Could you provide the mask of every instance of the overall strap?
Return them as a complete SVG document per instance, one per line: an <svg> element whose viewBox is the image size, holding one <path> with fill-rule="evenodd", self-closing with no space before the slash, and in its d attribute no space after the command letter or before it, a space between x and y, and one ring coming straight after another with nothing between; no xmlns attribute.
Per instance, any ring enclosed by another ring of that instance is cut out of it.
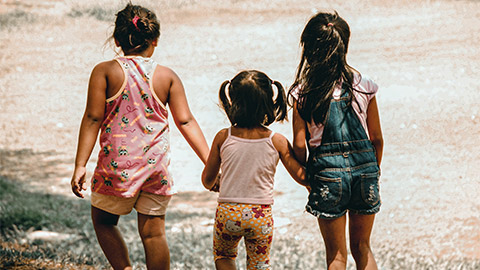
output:
<svg viewBox="0 0 480 270"><path fill-rule="evenodd" d="M331 99L330 105L328 110L322 138L322 144L340 143L369 139L360 121L356 112L355 112L349 99L350 92L345 90L345 84L342 85L342 94L340 99Z"/></svg>

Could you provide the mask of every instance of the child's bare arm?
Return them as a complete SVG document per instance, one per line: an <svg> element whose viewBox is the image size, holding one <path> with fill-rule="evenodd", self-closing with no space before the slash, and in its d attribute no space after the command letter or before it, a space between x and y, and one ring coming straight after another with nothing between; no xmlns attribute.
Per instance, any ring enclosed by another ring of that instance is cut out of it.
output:
<svg viewBox="0 0 480 270"><path fill-rule="evenodd" d="M187 100L183 85L179 77L174 72L170 70L172 79L169 93L168 102L174 121L177 127L191 147L204 164L206 163L209 152L208 145L202 132L196 120L190 110Z"/></svg>
<svg viewBox="0 0 480 270"><path fill-rule="evenodd" d="M106 69L108 65L107 63L101 63L93 69L89 82L87 102L85 111L80 128L75 164L75 168L71 183L73 193L77 196L83 198L82 190L85 190L84 183L85 183L86 165L96 142L100 126L103 120L105 107L107 81L106 78Z"/></svg>
<svg viewBox="0 0 480 270"><path fill-rule="evenodd" d="M220 147L224 142L228 134L225 129L218 132L214 139L208 158L206 165L202 173L202 182L205 188L211 190L217 184L218 178L217 178L220 168L221 161L220 154Z"/></svg>
<svg viewBox="0 0 480 270"><path fill-rule="evenodd" d="M294 103L292 124L293 128L293 151L298 161L302 164L306 164L306 135L307 129L305 121L301 117L297 109L297 102Z"/></svg>
<svg viewBox="0 0 480 270"><path fill-rule="evenodd" d="M369 136L371 141L375 148L375 153L379 167L382 161L383 149L383 138L380 121L376 98L374 97L370 102L367 111L367 124Z"/></svg>
<svg viewBox="0 0 480 270"><path fill-rule="evenodd" d="M305 168L298 162L294 155L293 150L289 142L283 135L277 133L273 135L272 141L280 156L281 161L289 173L296 182L303 186L308 187L309 186L306 180L305 181L306 175Z"/></svg>

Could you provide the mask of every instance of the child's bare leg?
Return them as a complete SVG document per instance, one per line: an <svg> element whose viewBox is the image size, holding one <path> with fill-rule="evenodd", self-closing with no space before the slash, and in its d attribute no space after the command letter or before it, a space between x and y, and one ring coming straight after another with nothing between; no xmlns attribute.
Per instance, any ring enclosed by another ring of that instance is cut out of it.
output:
<svg viewBox="0 0 480 270"><path fill-rule="evenodd" d="M98 241L105 255L112 266L116 270L123 270L132 269L128 255L128 250L121 234L117 227L119 216L104 211L92 206L91 213L93 224Z"/></svg>
<svg viewBox="0 0 480 270"><path fill-rule="evenodd" d="M215 261L215 265L217 270L236 270L236 267L235 260L230 259L226 258L221 258L223 259L218 259Z"/></svg>
<svg viewBox="0 0 480 270"><path fill-rule="evenodd" d="M166 270L170 269L170 258L168 244L166 239L165 230L165 215L159 216L155 216L145 215L138 212L138 228L145 250L147 269L159 269Z"/></svg>
<svg viewBox="0 0 480 270"><path fill-rule="evenodd" d="M346 269L347 256L346 239L345 233L346 219L346 215L342 216L342 217L330 220L324 219L318 219L319 226L325 243L326 251L326 257L328 270L339 269Z"/></svg>
<svg viewBox="0 0 480 270"><path fill-rule="evenodd" d="M372 252L370 246L370 237L374 221L375 215L362 215L354 214L350 213L349 218L350 243L350 247L351 251L356 263L357 269L361 269L374 270L378 269Z"/></svg>

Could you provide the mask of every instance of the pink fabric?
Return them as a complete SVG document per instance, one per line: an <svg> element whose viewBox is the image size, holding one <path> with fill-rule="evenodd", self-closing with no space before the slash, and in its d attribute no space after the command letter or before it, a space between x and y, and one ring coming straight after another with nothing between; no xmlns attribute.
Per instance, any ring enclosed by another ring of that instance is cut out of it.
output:
<svg viewBox="0 0 480 270"><path fill-rule="evenodd" d="M220 148L221 166L221 175L218 202L223 202L253 204L273 204L273 193L274 177L279 159L279 155L271 140L273 133L267 138L257 139L246 139L232 136L229 128L229 134L227 138Z"/></svg>
<svg viewBox="0 0 480 270"><path fill-rule="evenodd" d="M370 102L373 97L374 97L378 90L378 85L370 79L359 75L360 74L355 74L354 79L354 86L359 91L353 91L357 102L352 101L352 105L354 110L358 116L362 125L366 131L368 131L366 122L367 116L367 109ZM317 125L312 121L311 123L307 123L308 129L310 136L309 144L314 147L321 145L322 138L324 126L322 123ZM339 84L332 95L336 99L340 98L342 89ZM295 99L299 98L298 97L298 90L293 93Z"/></svg>
<svg viewBox="0 0 480 270"><path fill-rule="evenodd" d="M101 149L92 181L92 191L102 194L123 197L135 197L140 190L145 192L162 195L174 195L173 182L168 169L170 161L170 153L168 115L166 108L159 100L151 86L151 78L157 65L154 61L148 58L136 57L122 57L116 59L123 68L125 75L124 87L113 97L106 101L104 119L101 127L100 142Z"/></svg>

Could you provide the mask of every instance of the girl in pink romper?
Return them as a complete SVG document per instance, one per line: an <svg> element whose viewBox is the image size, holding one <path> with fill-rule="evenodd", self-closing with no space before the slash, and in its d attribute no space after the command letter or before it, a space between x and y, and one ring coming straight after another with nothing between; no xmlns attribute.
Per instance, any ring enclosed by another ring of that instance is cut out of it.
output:
<svg viewBox="0 0 480 270"><path fill-rule="evenodd" d="M154 13L145 8L129 4L117 14L113 38L117 46L121 47L124 56L99 64L93 69L90 80L86 110L81 124L74 173L72 179L72 191L78 196L83 198L86 171L85 167L93 148L99 131L101 148L91 184L92 220L100 246L114 269L131 269L127 248L117 227L119 216L129 214L134 207L137 211L139 232L145 249L147 268L152 269L169 269L169 251L165 236L165 212L171 196L176 193L173 180L169 172L170 156L169 130L167 104L179 129L201 160L205 163L208 155L208 146L200 129L189 109L181 81L171 69L158 65L151 57L157 44L159 35L159 23Z"/></svg>

